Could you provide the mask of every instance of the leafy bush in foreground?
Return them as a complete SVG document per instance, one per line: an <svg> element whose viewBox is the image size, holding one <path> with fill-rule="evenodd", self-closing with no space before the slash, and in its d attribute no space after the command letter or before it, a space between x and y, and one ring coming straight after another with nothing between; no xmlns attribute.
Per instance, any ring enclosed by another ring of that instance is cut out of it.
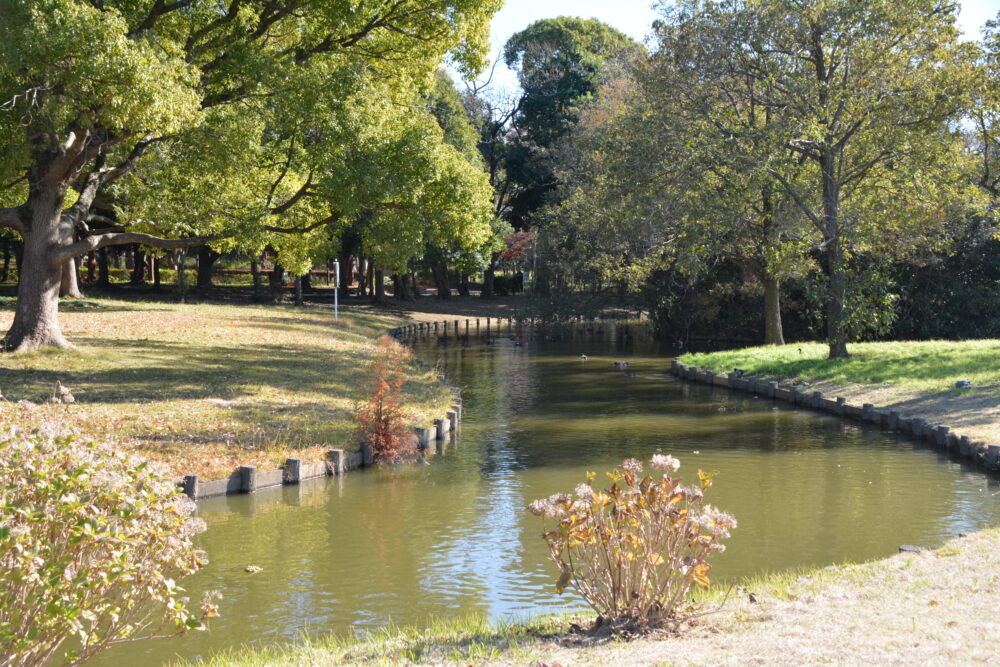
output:
<svg viewBox="0 0 1000 667"><path fill-rule="evenodd" d="M77 665L112 643L133 639L175 634L203 626L204 619L216 615L212 597L206 598L198 615L188 610L176 581L198 570L205 562L203 553L194 549L191 537L205 528L203 520L190 518L194 504L178 492L176 485L151 465L100 444L36 433L0 432L0 665L45 665L66 644L63 661Z"/></svg>
<svg viewBox="0 0 1000 667"><path fill-rule="evenodd" d="M528 509L534 514L553 520L556 526L542 534L561 573L557 589L572 588L599 614L598 625L607 625L616 630L641 630L684 619L683 609L693 586L709 587L710 554L725 550L721 542L737 524L732 516L703 503L704 492L711 486L711 475L699 470L700 486L682 486L681 479L669 476L680 467L678 460L669 456L655 455L650 462L657 474L641 477L642 463L629 458L609 474L613 485L599 492L592 489L593 473L575 489L575 499L562 493L532 502Z"/></svg>

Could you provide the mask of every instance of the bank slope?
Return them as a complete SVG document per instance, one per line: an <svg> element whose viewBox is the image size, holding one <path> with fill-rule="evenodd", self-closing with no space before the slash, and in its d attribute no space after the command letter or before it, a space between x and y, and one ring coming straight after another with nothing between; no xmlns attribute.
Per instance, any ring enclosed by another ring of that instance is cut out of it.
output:
<svg viewBox="0 0 1000 667"><path fill-rule="evenodd" d="M854 404L870 403L879 407L898 411L907 416L923 417L935 423L942 423L975 439L991 443L1000 442L1000 340L974 340L970 341L917 341L858 343L850 346L851 358L827 360L827 346L819 343L797 343L781 346L766 346L718 352L685 354L679 358L682 363L723 373L739 369L759 379L778 382L801 381L809 384L809 391L820 391L826 396L842 396ZM971 386L960 388L955 386L961 380L969 381Z"/></svg>
<svg viewBox="0 0 1000 667"><path fill-rule="evenodd" d="M275 469L291 456L319 460L332 447L355 448L355 406L367 377L366 364L378 354L378 337L405 319L368 307L352 306L335 325L329 308L162 303L97 299L67 303L60 314L66 336L80 348L74 351L50 350L0 357L0 388L6 400L0 402L0 425L30 428L51 421L166 463L176 475L194 473L208 479L226 476L239 464ZM432 370L411 362L404 391L413 422L423 422L446 412L454 397ZM49 403L57 380L70 389L77 402L67 405ZM0 327L8 326L13 313L0 310Z"/></svg>

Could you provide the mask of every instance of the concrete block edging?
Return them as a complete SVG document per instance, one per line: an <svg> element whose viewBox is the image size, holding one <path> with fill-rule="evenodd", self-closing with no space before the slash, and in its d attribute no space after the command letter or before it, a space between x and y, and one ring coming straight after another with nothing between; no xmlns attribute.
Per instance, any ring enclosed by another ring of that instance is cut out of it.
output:
<svg viewBox="0 0 1000 667"><path fill-rule="evenodd" d="M765 384L755 378L744 378L733 372L720 374L706 368L696 374L687 366L672 358L670 373L677 378L717 387L725 387L732 391L740 391L840 416L864 423L876 425L888 431L910 436L914 440L928 443L966 459L970 459L989 471L1000 471L1000 444L989 444L973 441L967 436L957 434L949 426L929 423L927 419L919 417L904 417L897 411L867 403L862 406L848 404L842 396L833 400L827 399L819 392L802 391L798 386L781 386L772 381Z"/></svg>

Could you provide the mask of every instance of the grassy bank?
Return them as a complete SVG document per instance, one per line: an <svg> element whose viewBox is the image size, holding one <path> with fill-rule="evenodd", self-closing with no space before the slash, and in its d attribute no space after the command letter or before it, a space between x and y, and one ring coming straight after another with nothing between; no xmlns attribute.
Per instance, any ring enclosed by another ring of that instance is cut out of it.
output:
<svg viewBox="0 0 1000 667"><path fill-rule="evenodd" d="M111 441L168 464L176 474L195 473L211 478L224 476L240 463L275 467L290 456L321 458L327 449L354 443L354 404L366 379L365 366L377 352L378 335L402 322L402 318L366 307L352 306L335 326L329 308L158 303L101 299L65 302L61 307L61 319L66 336L80 348L74 351L49 350L0 357L0 387L6 400L0 403L0 424L30 428L46 421L57 421L86 435ZM412 419L422 421L441 414L451 402L451 394L428 369L412 365L405 389ZM77 401L71 405L48 405L56 380L70 387ZM10 300L0 315L0 327L7 329L12 318Z"/></svg>
<svg viewBox="0 0 1000 667"><path fill-rule="evenodd" d="M720 613L702 617L697 624L678 635L668 634L627 641L572 632L570 618L542 618L521 624L490 624L478 618L439 622L424 630L394 628L355 637L305 640L295 644L233 650L198 663L219 667L360 664L552 665L775 664L929 664L974 664L995 660L995 649L987 631L1000 608L1000 530L990 530L953 540L937 550L902 554L873 562L829 567L808 572L765 575L736 587Z"/></svg>
<svg viewBox="0 0 1000 667"><path fill-rule="evenodd" d="M749 348L719 352L682 355L680 362L725 373L739 367L755 377L782 382L800 380L810 382L810 388L830 396L843 396L853 403L869 403L951 426L953 430L990 443L1000 442L1000 340L976 340L963 342L942 341L859 343L850 346L851 358L842 360L828 360L826 344L807 343ZM955 383L960 380L972 381L969 388L956 388Z"/></svg>

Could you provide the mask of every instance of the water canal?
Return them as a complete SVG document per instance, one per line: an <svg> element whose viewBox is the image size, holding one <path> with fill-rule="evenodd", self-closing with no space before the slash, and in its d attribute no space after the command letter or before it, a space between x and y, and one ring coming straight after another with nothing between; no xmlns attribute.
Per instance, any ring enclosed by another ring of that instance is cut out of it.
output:
<svg viewBox="0 0 1000 667"><path fill-rule="evenodd" d="M708 499L738 517L739 527L713 570L716 578L890 555L902 544L934 546L954 535L999 522L1000 486L981 472L876 429L722 390L687 384L668 375L670 352L637 330L609 327L595 331L566 331L560 341L537 338L520 347L505 339L495 341L426 338L414 345L419 357L438 368L463 391L464 419L461 437L443 454L429 458L426 465L382 467L309 483L198 503L210 529L199 538L212 563L186 584L194 600L211 588L223 592L222 617L213 620L211 630L174 640L118 646L97 660L102 665L157 664L181 656L192 660L241 643L294 641L305 633L345 632L393 623L422 625L434 617L479 613L498 619L579 607L571 593L556 595L537 518L523 510L532 499L572 488L591 470L604 471L629 456L645 460L658 451L679 457L682 477L693 479L697 468L720 472ZM244 572L251 563L264 569L256 575ZM615 368L613 361L629 361L628 369Z"/></svg>

